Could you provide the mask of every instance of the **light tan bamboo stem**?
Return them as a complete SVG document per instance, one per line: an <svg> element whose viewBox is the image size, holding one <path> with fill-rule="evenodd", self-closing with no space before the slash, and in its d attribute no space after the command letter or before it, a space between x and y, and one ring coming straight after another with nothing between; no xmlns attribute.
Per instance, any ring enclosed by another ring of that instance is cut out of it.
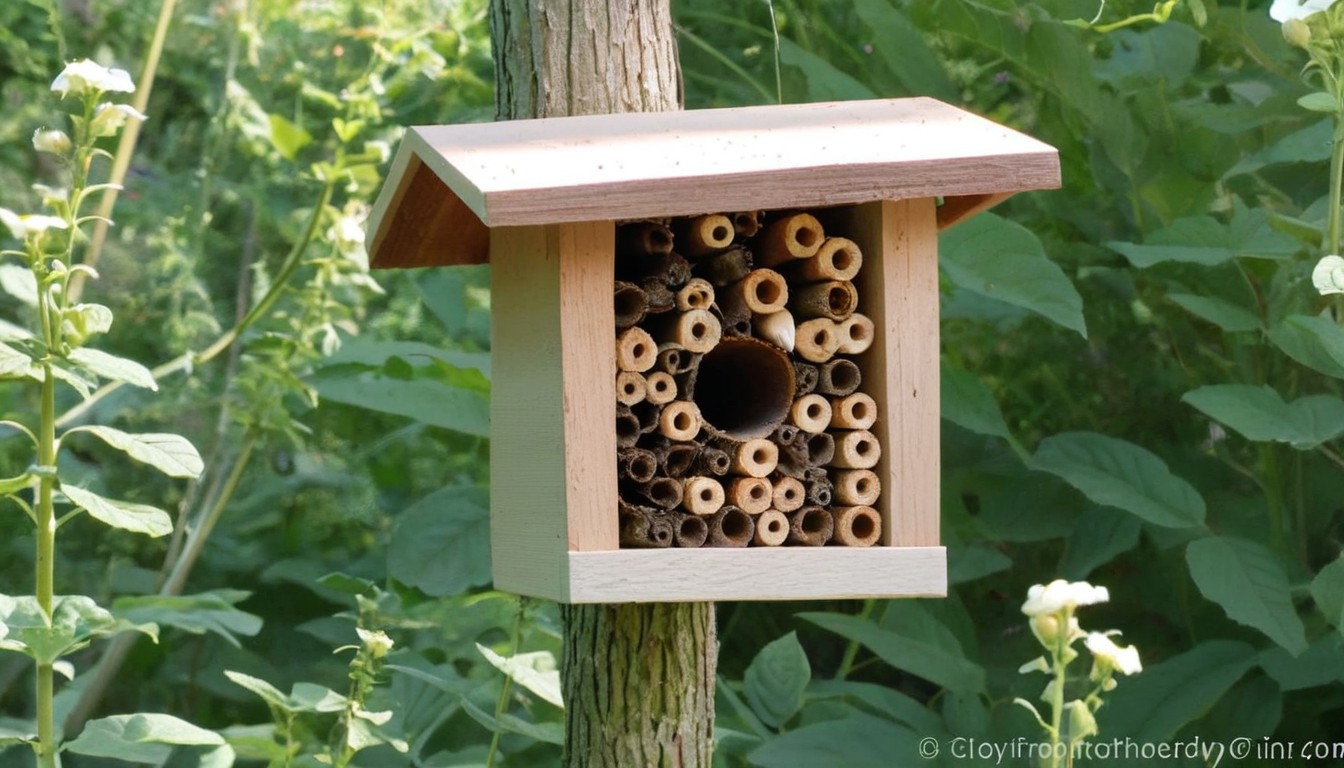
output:
<svg viewBox="0 0 1344 768"><path fill-rule="evenodd" d="M819 433L824 432L831 422L832 410L830 402L824 397L818 394L807 394L795 400L790 410L790 422L807 433Z"/></svg>
<svg viewBox="0 0 1344 768"><path fill-rule="evenodd" d="M660 340L665 343L675 344L691 353L704 353L714 348L721 341L722 329L719 320L707 310L695 309L677 314L665 323L661 330ZM653 358L656 360L658 346L654 346Z"/></svg>
<svg viewBox="0 0 1344 768"><path fill-rule="evenodd" d="M881 482L877 474L866 469L840 471L833 473L834 490L833 494L835 502L845 505L857 505L870 506L876 503L881 493Z"/></svg>
<svg viewBox="0 0 1344 768"><path fill-rule="evenodd" d="M616 396L617 402L629 406L643 401L647 394L647 384L644 376L636 372L623 370L618 372L616 379Z"/></svg>
<svg viewBox="0 0 1344 768"><path fill-rule="evenodd" d="M746 547L752 539L755 528L754 519L735 506L725 504L721 509L709 518L709 535L705 546L720 547Z"/></svg>
<svg viewBox="0 0 1344 768"><path fill-rule="evenodd" d="M615 281L613 295L616 329L623 329L637 324L645 317L648 307L648 297L645 291L633 283L622 281Z"/></svg>
<svg viewBox="0 0 1344 768"><path fill-rule="evenodd" d="M806 506L788 515L790 525L787 541L794 544L809 546L824 546L830 539L834 530L834 520L828 510L821 506Z"/></svg>
<svg viewBox="0 0 1344 768"><path fill-rule="evenodd" d="M670 374L660 371L649 372L645 379L646 385L646 392L645 396L648 401L657 405L663 405L674 400L677 395L677 387L676 382Z"/></svg>
<svg viewBox="0 0 1344 768"><path fill-rule="evenodd" d="M792 352L795 345L796 324L793 315L785 309L767 314L755 314L752 322L756 337L775 345L788 352Z"/></svg>
<svg viewBox="0 0 1344 768"><path fill-rule="evenodd" d="M842 397L849 395L857 390L861 384L862 379L860 369L853 361L841 358L828 361L820 366L816 392L821 395Z"/></svg>
<svg viewBox="0 0 1344 768"><path fill-rule="evenodd" d="M759 232L761 225L760 216L760 212L756 211L735 212L731 217L735 232L738 237L746 239L754 237Z"/></svg>
<svg viewBox="0 0 1344 768"><path fill-rule="evenodd" d="M741 442L730 456L731 464L730 469L735 474L753 477L765 477L775 470L778 462L779 450L774 443L764 438L753 438Z"/></svg>
<svg viewBox="0 0 1344 768"><path fill-rule="evenodd" d="M773 491L770 481L763 477L741 477L733 479L727 489L726 498L728 503L738 507L744 512L750 515L758 515L771 507Z"/></svg>
<svg viewBox="0 0 1344 768"><path fill-rule="evenodd" d="M858 298L857 290L851 281L828 281L795 287L789 306L798 319L827 318L834 322L842 321L852 315L857 308Z"/></svg>
<svg viewBox="0 0 1344 768"><path fill-rule="evenodd" d="M775 220L764 227L755 239L757 264L768 267L796 259L806 259L816 254L824 240L824 232L821 224L813 215L802 213Z"/></svg>
<svg viewBox="0 0 1344 768"><path fill-rule="evenodd" d="M649 333L638 327L632 327L620 333L616 339L616 362L618 370L641 373L650 369L656 361L658 348Z"/></svg>
<svg viewBox="0 0 1344 768"><path fill-rule="evenodd" d="M856 312L840 323L836 333L838 340L838 352L845 354L860 354L866 351L873 343L875 332L875 327L873 321L865 315Z"/></svg>
<svg viewBox="0 0 1344 768"><path fill-rule="evenodd" d="M706 516L715 513L722 507L726 500L724 488L720 482L710 477L702 476L687 477L683 482L683 499L682 504L686 511L694 515Z"/></svg>
<svg viewBox="0 0 1344 768"><path fill-rule="evenodd" d="M795 353L806 360L815 363L824 363L831 359L838 349L839 341L836 324L832 320L825 318L816 318L797 325L795 340Z"/></svg>
<svg viewBox="0 0 1344 768"><path fill-rule="evenodd" d="M707 214L687 219L682 234L681 251L691 257L703 256L719 252L729 247L732 243L735 232L733 222L726 216L719 214Z"/></svg>
<svg viewBox="0 0 1344 768"><path fill-rule="evenodd" d="M752 315L769 314L783 310L789 301L789 293L788 284L780 273L770 269L754 269L739 281L728 286L722 293L721 304L728 305L744 305Z"/></svg>
<svg viewBox="0 0 1344 768"><path fill-rule="evenodd" d="M861 392L856 392L847 396L832 401L832 414L831 427L836 429L855 430L868 430L875 424L878 414L877 404L871 396Z"/></svg>
<svg viewBox="0 0 1344 768"><path fill-rule="evenodd" d="M869 469L876 465L881 455L881 447L876 437L866 429L835 433L836 443L835 455L829 465L846 469Z"/></svg>
<svg viewBox="0 0 1344 768"><path fill-rule="evenodd" d="M815 282L831 280L844 281L852 280L858 273L862 265L862 255L858 246L852 241L842 237L827 237L816 254L810 258L794 262L788 266L791 271L790 276L800 281Z"/></svg>
<svg viewBox="0 0 1344 768"><path fill-rule="evenodd" d="M704 518L686 514L672 513L671 517L674 530L674 541L676 546L684 548L697 548L702 547L707 539L709 531L708 525Z"/></svg>
<svg viewBox="0 0 1344 768"><path fill-rule="evenodd" d="M797 478L788 476L779 476L774 482L772 497L772 505L775 510L782 512L791 512L801 507L805 500L805 489L802 481Z"/></svg>
<svg viewBox="0 0 1344 768"><path fill-rule="evenodd" d="M784 513L778 510L771 509L762 513L757 517L753 542L760 546L778 546L784 543L789 533L789 522Z"/></svg>
<svg viewBox="0 0 1344 768"><path fill-rule="evenodd" d="M662 435L670 440L687 441L692 440L700 432L702 425L702 419L698 408L693 402L685 401L672 401L664 407L659 419L659 429Z"/></svg>
<svg viewBox="0 0 1344 768"><path fill-rule="evenodd" d="M835 507L831 511L834 521L833 541L838 544L857 547L868 547L876 543L881 534L881 519L876 510L869 506L860 505L858 506Z"/></svg>
<svg viewBox="0 0 1344 768"><path fill-rule="evenodd" d="M713 285L704 279L696 277L690 280L680 289L675 293L677 310L685 311L695 309L709 309L715 299L715 291Z"/></svg>

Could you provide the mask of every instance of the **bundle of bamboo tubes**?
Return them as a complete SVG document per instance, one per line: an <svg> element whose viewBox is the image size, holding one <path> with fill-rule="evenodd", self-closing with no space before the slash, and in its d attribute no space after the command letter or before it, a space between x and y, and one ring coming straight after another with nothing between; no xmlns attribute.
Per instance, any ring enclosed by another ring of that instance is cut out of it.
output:
<svg viewBox="0 0 1344 768"><path fill-rule="evenodd" d="M875 470L883 450L873 430L880 416L876 400L864 393L860 361L874 340L875 326L860 310L854 279L862 279L863 254L853 240L825 234L821 221L811 214L750 211L620 223L617 228L614 283L616 378L615 386L620 535L622 547L831 545L872 546L883 536L881 479Z"/></svg>

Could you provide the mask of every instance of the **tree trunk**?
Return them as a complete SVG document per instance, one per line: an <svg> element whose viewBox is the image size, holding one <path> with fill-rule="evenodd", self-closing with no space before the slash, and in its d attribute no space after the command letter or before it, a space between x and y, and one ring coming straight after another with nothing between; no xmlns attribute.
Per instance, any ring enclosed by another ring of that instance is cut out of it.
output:
<svg viewBox="0 0 1344 768"><path fill-rule="evenodd" d="M562 672L566 712L565 766L572 768L710 768L717 644L712 603L681 604L578 605L562 607L565 630ZM496 67L496 115L500 119L680 109L682 93L669 0L491 0L491 27Z"/></svg>

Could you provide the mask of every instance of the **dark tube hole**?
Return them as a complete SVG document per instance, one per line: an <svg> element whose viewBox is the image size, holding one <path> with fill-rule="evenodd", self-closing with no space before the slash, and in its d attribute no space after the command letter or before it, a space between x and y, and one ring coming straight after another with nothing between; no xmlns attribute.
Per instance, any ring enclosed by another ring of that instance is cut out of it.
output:
<svg viewBox="0 0 1344 768"><path fill-rule="evenodd" d="M751 518L742 512L734 510L724 515L721 522L721 528L725 536L731 539L735 539L750 535L752 523Z"/></svg>
<svg viewBox="0 0 1344 768"><path fill-rule="evenodd" d="M701 357L693 397L707 423L736 439L758 438L768 435L785 420L794 398L794 375L792 363L781 350L759 341L731 336Z"/></svg>
<svg viewBox="0 0 1344 768"><path fill-rule="evenodd" d="M868 515L856 515L852 520L851 529L856 538L862 539L866 539L872 535L876 530L872 517Z"/></svg>

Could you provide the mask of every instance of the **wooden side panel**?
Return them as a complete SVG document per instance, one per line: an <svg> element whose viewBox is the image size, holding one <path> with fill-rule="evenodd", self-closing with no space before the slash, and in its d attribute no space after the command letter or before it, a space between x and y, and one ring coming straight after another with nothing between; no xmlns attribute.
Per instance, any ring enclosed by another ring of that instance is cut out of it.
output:
<svg viewBox="0 0 1344 768"><path fill-rule="evenodd" d="M612 293L615 224L608 221L561 225L547 229L555 234L552 250L559 254L560 320L563 354L566 496L569 520L568 549L577 551L618 549L616 446L614 410L615 394L614 312Z"/></svg>
<svg viewBox="0 0 1344 768"><path fill-rule="evenodd" d="M497 589L561 601L568 600L568 571L565 502L568 482L565 451L561 305L560 254L550 246L558 239L558 227L501 227L490 231L492 304L491 495L491 539L494 582Z"/></svg>
<svg viewBox="0 0 1344 768"><path fill-rule="evenodd" d="M873 429L884 447L881 460L875 470L883 480L884 529L881 544L902 547L934 546L939 543L940 446L939 315L936 212L932 197L902 201L881 201L840 209L841 229L862 248L865 266L856 282L862 308L871 315L877 330L874 345L858 360L868 392L878 401L880 417Z"/></svg>
<svg viewBox="0 0 1344 768"><path fill-rule="evenodd" d="M782 547L735 549L674 549L570 553L570 601L577 603L662 602L748 600L854 599L876 597L941 597L946 595L946 553L944 547L874 547L866 548L832 547Z"/></svg>
<svg viewBox="0 0 1344 768"><path fill-rule="evenodd" d="M487 263L489 254L489 232L475 213L439 178L437 174L405 145L400 151L388 181L397 185L381 192L370 218L370 236L371 268L408 268L428 266Z"/></svg>
<svg viewBox="0 0 1344 768"><path fill-rule="evenodd" d="M996 205L1011 196L1011 193L968 195L947 197L942 205L937 208L937 217L938 227L940 231L948 228L961 221L971 217Z"/></svg>

